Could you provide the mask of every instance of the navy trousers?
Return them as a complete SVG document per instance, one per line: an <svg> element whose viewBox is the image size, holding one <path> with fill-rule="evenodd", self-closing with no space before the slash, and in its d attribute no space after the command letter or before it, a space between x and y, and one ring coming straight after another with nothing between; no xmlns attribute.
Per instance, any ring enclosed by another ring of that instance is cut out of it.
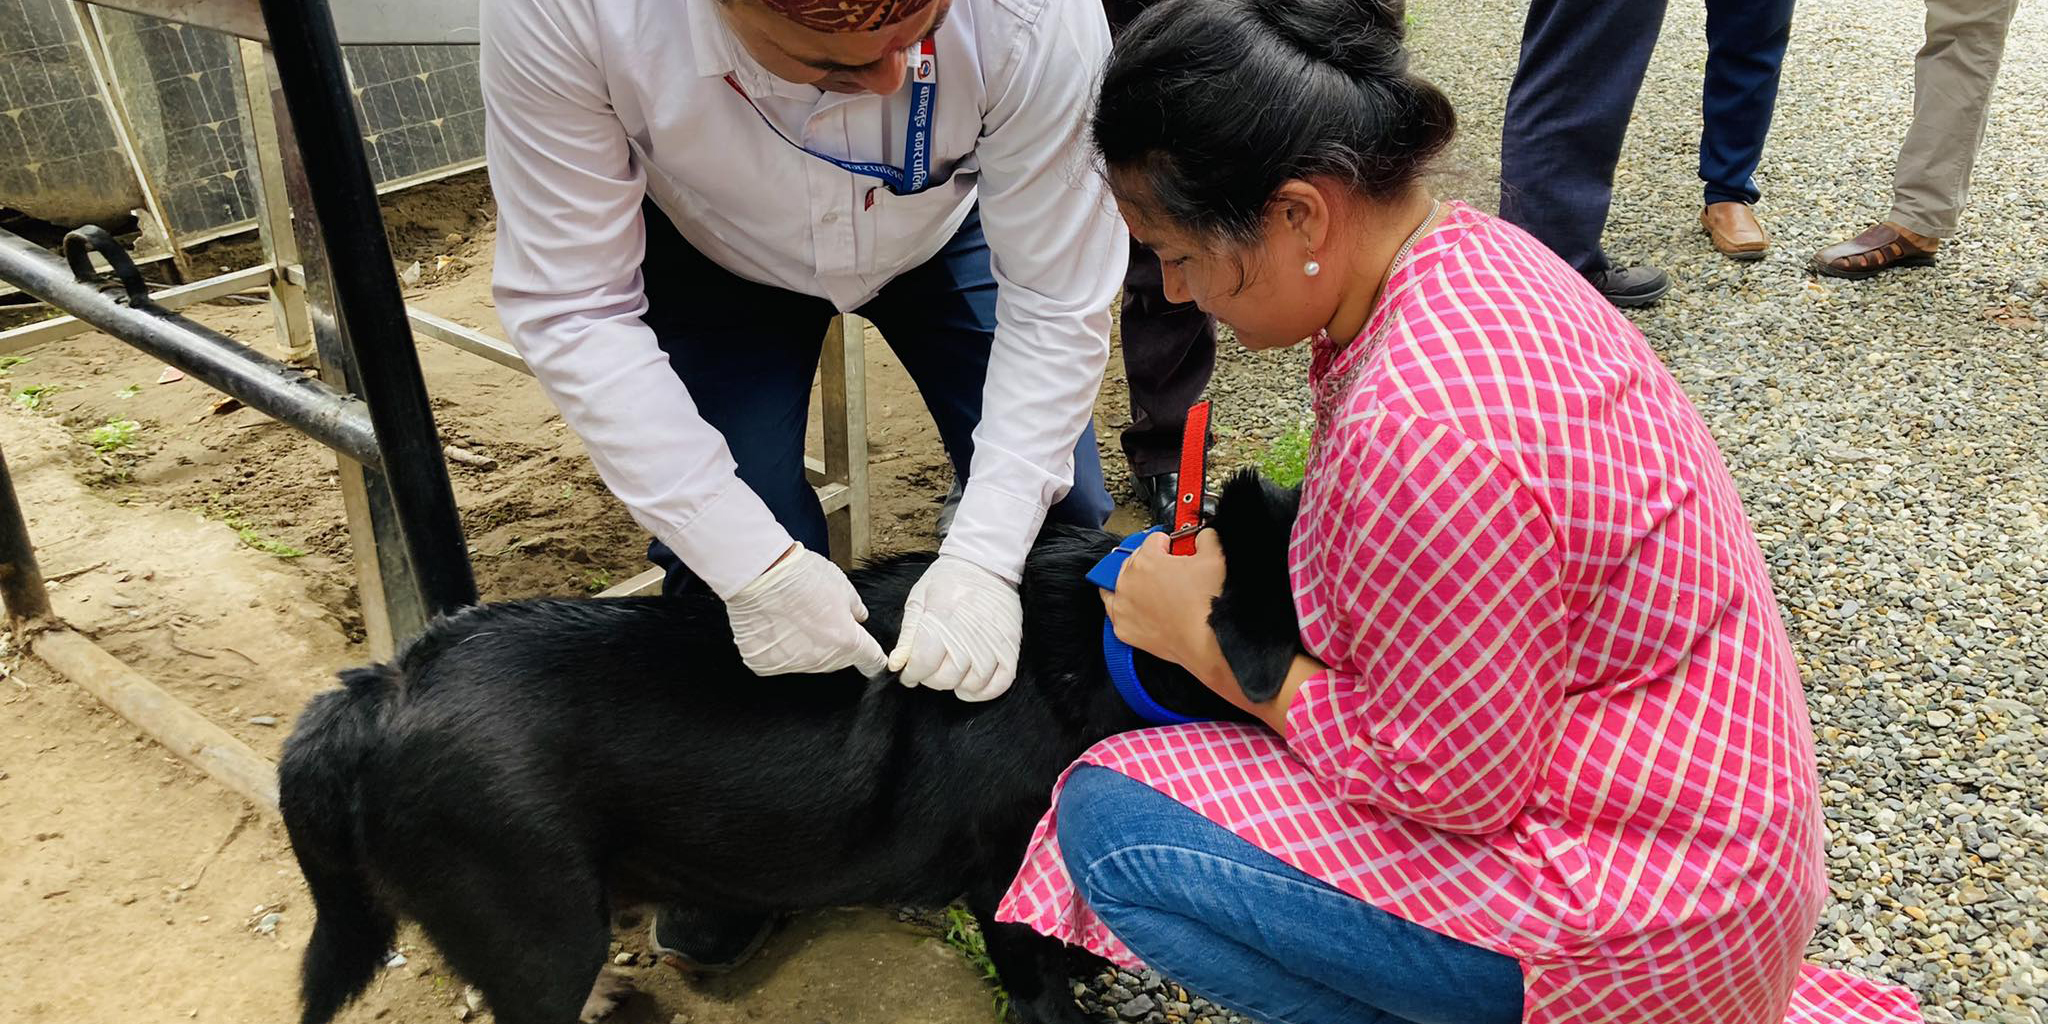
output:
<svg viewBox="0 0 2048 1024"><path fill-rule="evenodd" d="M757 493L795 540L820 553L828 553L826 519L804 472L803 455L811 388L833 307L823 299L745 280L721 267L689 245L660 210L646 202L647 247L642 269L649 305L645 318L704 419L722 433L734 457L739 478ZM920 391L959 479L967 480L995 326L996 287L977 209L937 256L893 280L858 313L875 323ZM1048 513L1052 520L1100 527L1114 508L1103 481L1092 422L1075 444L1074 488ZM667 571L666 594L701 584L659 540L650 543L649 559Z"/></svg>
<svg viewBox="0 0 2048 1024"><path fill-rule="evenodd" d="M1600 243L1611 201L1614 174L1626 131L1665 14L1666 0L1533 0L1525 25L1520 62L1509 94L1503 130L1501 216L1525 229L1582 272L1592 275L1609 267ZM1703 88L1703 126L1699 167L1706 203L1759 199L1753 179L1771 120L1792 17L1793 0L1706 0L1709 53Z"/></svg>

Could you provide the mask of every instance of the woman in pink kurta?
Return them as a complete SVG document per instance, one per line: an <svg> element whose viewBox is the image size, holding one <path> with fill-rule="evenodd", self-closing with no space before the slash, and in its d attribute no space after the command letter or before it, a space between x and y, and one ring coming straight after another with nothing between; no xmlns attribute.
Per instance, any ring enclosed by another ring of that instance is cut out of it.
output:
<svg viewBox="0 0 2048 1024"><path fill-rule="evenodd" d="M1487 992L1508 962L1521 981L1511 1015L1546 1024L1777 1024L1918 1019L1910 993L1801 963L1825 896L1823 834L1807 706L1768 576L1732 480L1703 421L1637 330L1577 273L1520 230L1458 203L1435 203L1416 180L1452 130L1448 102L1405 69L1399 4L1357 0L1166 0L1124 34L1105 79L1094 132L1133 235L1161 253L1170 297L1201 303L1256 350L1312 338L1315 437L1291 544L1291 578L1305 652L1274 699L1256 704L1237 687L1206 620L1223 568L1212 536L1189 558L1149 545L1130 560L1108 605L1121 637L1187 668L1265 724L1175 726L1123 734L1091 749L1043 824L999 915L1130 964L1134 948L1189 987L1254 1015L1293 1022L1499 1019Z"/></svg>

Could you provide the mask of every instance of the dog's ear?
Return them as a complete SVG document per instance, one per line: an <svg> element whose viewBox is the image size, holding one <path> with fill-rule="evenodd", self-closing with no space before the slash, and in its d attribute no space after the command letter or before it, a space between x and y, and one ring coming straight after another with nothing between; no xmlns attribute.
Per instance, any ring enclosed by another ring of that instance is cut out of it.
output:
<svg viewBox="0 0 2048 1024"><path fill-rule="evenodd" d="M1298 490L1278 487L1249 468L1237 472L1224 486L1211 522L1223 547L1227 574L1222 592L1213 603L1209 620L1223 653L1248 699L1258 703L1277 696L1295 656L1302 651L1289 575L1288 547L1298 508Z"/></svg>

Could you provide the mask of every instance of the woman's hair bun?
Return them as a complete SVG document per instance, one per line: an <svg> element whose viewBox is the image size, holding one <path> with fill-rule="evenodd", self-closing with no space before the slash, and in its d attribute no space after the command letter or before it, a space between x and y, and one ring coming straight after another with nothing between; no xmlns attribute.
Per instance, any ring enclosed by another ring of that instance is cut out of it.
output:
<svg viewBox="0 0 2048 1024"><path fill-rule="evenodd" d="M1159 0L1122 31L1105 72L1091 133L1121 197L1137 198L1171 220L1199 234L1246 243L1255 238L1270 199L1287 181L1320 178L1341 181L1366 198L1385 201L1405 193L1449 142L1456 118L1445 94L1409 70L1403 0Z"/></svg>
<svg viewBox="0 0 2048 1024"><path fill-rule="evenodd" d="M1247 8L1257 20L1310 59L1358 78L1403 76L1407 71L1405 4L1400 0L1246 0Z"/></svg>

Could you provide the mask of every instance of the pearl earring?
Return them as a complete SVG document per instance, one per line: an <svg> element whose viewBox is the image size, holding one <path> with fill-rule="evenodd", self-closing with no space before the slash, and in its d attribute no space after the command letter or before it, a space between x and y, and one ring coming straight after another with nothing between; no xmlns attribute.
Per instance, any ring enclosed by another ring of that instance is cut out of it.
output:
<svg viewBox="0 0 2048 1024"><path fill-rule="evenodd" d="M1303 266L1303 273L1307 276L1312 277L1316 276L1320 273L1321 269L1320 263L1314 259L1311 254L1311 258L1307 260Z"/></svg>

